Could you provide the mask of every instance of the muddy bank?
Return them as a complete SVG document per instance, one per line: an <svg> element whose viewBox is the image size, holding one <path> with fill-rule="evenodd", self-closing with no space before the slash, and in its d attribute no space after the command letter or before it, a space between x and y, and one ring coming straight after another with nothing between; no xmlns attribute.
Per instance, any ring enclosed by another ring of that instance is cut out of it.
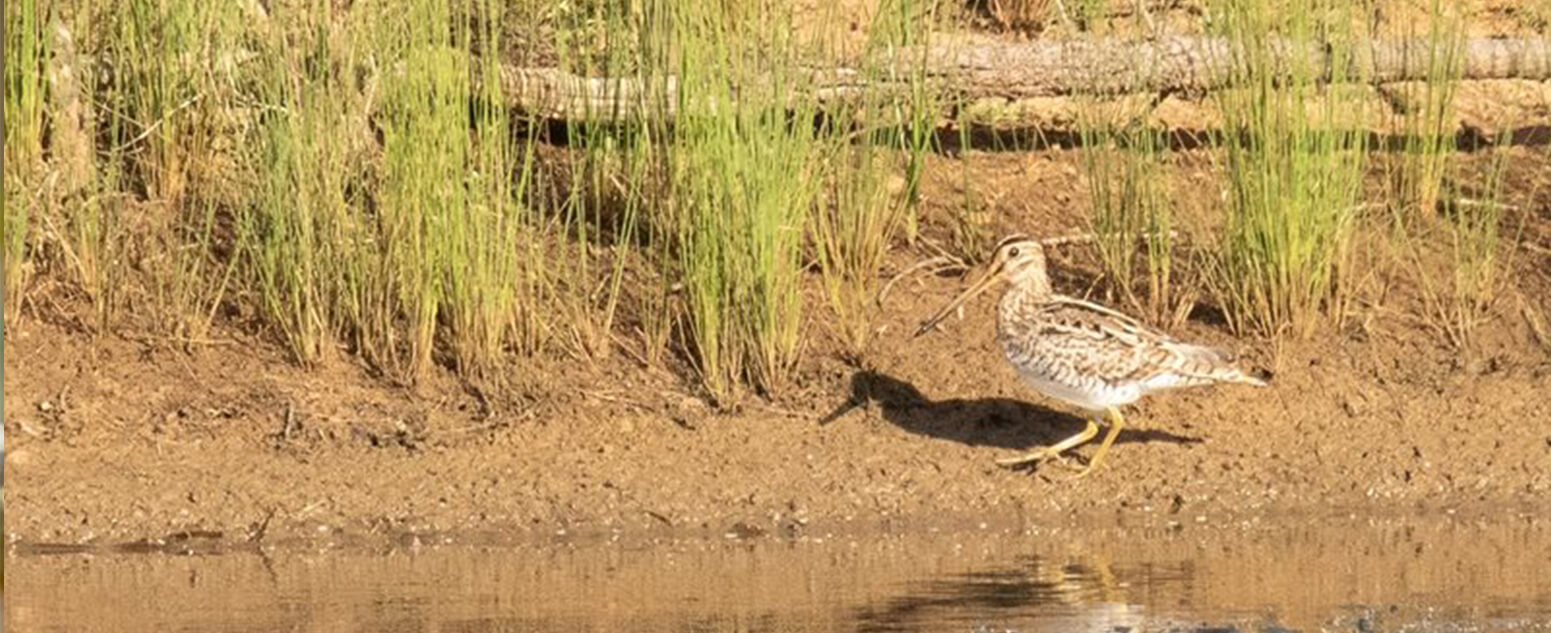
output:
<svg viewBox="0 0 1551 633"><path fill-rule="evenodd" d="M646 367L634 360L635 332L605 359L513 359L509 376L473 386L439 368L414 388L392 387L343 350L314 370L300 370L242 310L225 311L209 341L165 340L144 305L126 299L125 315L106 332L94 332L90 302L68 282L41 277L20 320L5 330L5 531L10 544L224 547L286 542L415 544L442 535L499 534L527 538L627 535L796 539L816 534L1124 523L1160 527L1237 522L1263 516L1364 516L1545 509L1551 486L1551 172L1546 169L1547 87L1536 82L1482 82L1462 86L1455 106L1462 139L1506 138L1513 147L1503 185L1523 224L1504 223L1507 283L1465 351L1449 346L1415 279L1430 260L1364 268L1348 318L1286 348L1231 335L1196 278L1179 288L1203 299L1175 335L1230 349L1276 374L1269 388L1226 387L1177 393L1142 401L1102 470L1079 482L1058 468L1010 472L993 461L1070 436L1084 422L1022 386L993 343L990 301L981 301L934 335L911 341L909 329L961 287L952 277L903 282L889 297L873 348L859 364L834 339L817 279L810 279L804 360L793 381L771 399L751 398L735 411L712 411L683 366ZM1086 231L1091 204L1079 154L1042 139L1023 152L968 136L929 159L921 194L923 245L983 245L1014 231L1052 237ZM1225 195L1217 159L1191 141L1171 150L1164 166L1180 220L1218 218ZM1104 280L1090 253L1076 249L1051 255L1058 291L1102 299ZM1152 122L1175 131L1205 131L1221 124L1208 99L1175 94L1157 103ZM1544 27L1527 12L1471 2L1471 36L1524 35ZM1042 119L1070 126L1082 101L1042 104ZM1197 11L1181 6L1157 11L1164 27L1199 23ZM852 32L864 34L870 3L842 2ZM899 271L930 252L897 244L887 270ZM1420 15L1409 6L1376 16L1397 29ZM1448 261L1431 278L1448 278Z"/></svg>
<svg viewBox="0 0 1551 633"><path fill-rule="evenodd" d="M975 310L944 334L906 345L881 346L872 370L855 370L838 361L814 362L788 396L732 414L713 413L672 376L627 367L552 367L547 398L492 397L444 378L411 391L388 387L349 361L304 373L263 344L212 346L187 354L108 336L94 343L53 326L33 323L14 330L6 347L6 529L10 542L112 543L193 531L239 541L315 536L402 540L416 533L490 531L544 535L611 531L791 536L849 525L905 529L913 525L1000 523L1043 525L1114 518L1164 524L1228 515L1375 513L1505 505L1544 507L1551 475L1551 364L1528 334L1504 328L1496 352L1465 360L1420 336L1345 336L1338 343L1285 352L1272 387L1200 390L1155 398L1138 406L1105 467L1080 483L1060 469L1009 472L991 461L1077 432L1083 423L1026 391L993 348L989 310ZM922 306L944 299L957 285L936 280L902 291ZM1189 337L1235 348L1234 340L1208 325L1186 324ZM903 331L915 315L907 310L891 316L890 331ZM1264 351L1238 346L1251 357L1266 362Z"/></svg>
<svg viewBox="0 0 1551 633"><path fill-rule="evenodd" d="M982 301L932 335L911 340L909 330L962 287L954 277L916 279L896 286L879 318L876 342L861 366L849 361L825 325L817 279L810 288L814 316L804 360L792 383L771 399L749 398L738 411L715 412L698 397L685 368L644 367L624 351L598 360L522 360L503 381L474 387L438 370L412 389L391 386L343 352L314 370L289 363L272 338L229 323L188 352L133 325L92 337L74 320L25 318L7 330L4 352L6 532L10 543L110 544L196 533L234 543L309 538L407 542L428 533L577 534L694 534L783 537L848 529L1132 522L1161 525L1232 516L1398 514L1468 508L1545 507L1551 483L1551 347L1544 329L1551 298L1551 188L1529 155L1508 177L1528 210L1502 296L1465 351L1448 346L1425 315L1411 269L1371 271L1370 287L1344 323L1276 351L1266 341L1236 338L1203 306L1173 334L1228 349L1276 375L1271 386L1198 389L1143 400L1101 470L1078 482L1061 468L1010 472L993 461L1070 436L1084 422L1023 387L994 344L991 302ZM927 238L946 243L962 204L965 168L989 195L986 234L1066 235L1085 230L1087 201L1076 151L1051 151L934 157L922 193ZM1090 253L1075 248L1051 254L1056 289L1079 297L1094 291L1102 275ZM1182 210L1215 208L1216 187L1180 186L1175 204ZM1179 183L1210 182L1209 160L1182 155L1171 177ZM901 246L888 265L901 270L922 256Z"/></svg>

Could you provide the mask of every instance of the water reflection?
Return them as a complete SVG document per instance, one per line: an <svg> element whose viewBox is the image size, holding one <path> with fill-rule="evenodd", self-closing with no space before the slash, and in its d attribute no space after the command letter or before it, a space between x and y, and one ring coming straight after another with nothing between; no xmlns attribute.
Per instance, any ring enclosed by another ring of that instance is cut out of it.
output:
<svg viewBox="0 0 1551 633"><path fill-rule="evenodd" d="M1533 520L1507 520L1489 525L1447 521L1179 530L899 536L783 542L686 541L627 545L605 543L426 548L418 551L246 551L214 555L90 554L22 555L9 557L5 625L13 631L355 631L492 633L512 631L914 631L1319 630L1551 630L1551 585L1542 578L1551 565L1551 529Z"/></svg>
<svg viewBox="0 0 1551 633"><path fill-rule="evenodd" d="M912 583L900 594L879 604L858 608L858 631L870 632L929 631L946 624L962 630L1109 630L1140 627L1148 621L1142 606L1130 602L1125 594L1132 583L1117 576L1108 562L1066 563L1034 557L1021 557L1015 565L966 573L953 577ZM1189 577L1188 569L1182 566L1176 573L1153 578L1147 586L1154 592L1171 593L1181 590Z"/></svg>

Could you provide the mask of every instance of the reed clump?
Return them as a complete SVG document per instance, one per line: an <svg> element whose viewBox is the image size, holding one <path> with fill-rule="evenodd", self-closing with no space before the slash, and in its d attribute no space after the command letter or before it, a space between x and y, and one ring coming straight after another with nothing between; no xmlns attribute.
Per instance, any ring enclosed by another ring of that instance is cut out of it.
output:
<svg viewBox="0 0 1551 633"><path fill-rule="evenodd" d="M1233 42L1235 87L1215 95L1225 125L1223 164L1228 193L1226 222L1216 249L1213 287L1234 329L1270 336L1308 337L1324 319L1341 320L1353 295L1348 258L1362 205L1361 186L1367 165L1368 135L1363 131L1368 105L1363 82L1324 84L1323 76L1349 76L1345 52L1362 40L1349 9L1309 0L1277 6L1261 0L1216 5L1213 29ZM1299 57L1280 70L1273 58L1272 37L1297 43L1321 42L1335 52L1336 67L1327 69Z"/></svg>
<svg viewBox="0 0 1551 633"><path fill-rule="evenodd" d="M842 57L865 60L923 50L955 23L940 3L906 0L882 2L860 35L841 21L798 15L790 2L688 3L653 0L501 3L496 0L244 3L158 0L65 3L19 0L5 6L5 321L12 324L28 310L64 312L93 331L148 329L187 348L232 328L270 338L306 367L349 354L392 382L410 383L441 367L474 381L504 381L542 354L595 363L623 350L643 364L678 368L712 400L731 407L748 393L775 394L791 381L817 332L831 333L845 359L862 365L879 340L879 273L903 244L938 244L920 209L927 203L946 210L950 249L971 259L996 237L994 211L1010 204L962 159L963 198L931 200L923 193L928 159L944 138L943 112L959 111L959 147L975 146L963 105L951 101L952 78L861 63L859 77L889 80L903 89L821 104L811 90L815 69ZM1262 336L1310 335L1319 323L1342 319L1354 293L1350 252L1369 201L1361 193L1370 169L1364 86L1326 83L1327 67L1274 68L1267 43L1278 37L1350 51L1362 38L1356 15L1337 3L1246 1L1215 4L1207 28L1237 42L1236 87L1213 96L1226 126L1215 155L1227 194L1219 230L1191 248L1209 262L1203 281L1235 330ZM1427 33L1435 44L1429 80L1404 89L1409 108L1392 121L1408 141L1380 177L1398 236L1438 235L1453 245L1448 275L1433 275L1430 310L1458 340L1487 313L1502 285L1510 208L1497 193L1461 195L1466 180L1499 192L1503 178L1455 169L1452 102L1458 77L1459 23L1441 19ZM1187 313L1197 291L1181 278L1167 143L1146 125L1080 120L1098 253L1121 308L1167 323ZM652 86L627 113L601 112L559 123L506 108L501 63L544 65ZM1071 21L1078 30L1101 30L1108 19L1102 3L1066 2L1066 14L1037 3L992 3L1027 22ZM27 302L41 277L75 301Z"/></svg>

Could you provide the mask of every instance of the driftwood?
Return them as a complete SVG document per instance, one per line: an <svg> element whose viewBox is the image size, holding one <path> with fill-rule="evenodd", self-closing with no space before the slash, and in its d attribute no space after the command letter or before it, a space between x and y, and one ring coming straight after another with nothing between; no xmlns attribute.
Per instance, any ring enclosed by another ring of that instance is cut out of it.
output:
<svg viewBox="0 0 1551 633"><path fill-rule="evenodd" d="M812 93L822 106L853 98L867 90L906 90L904 81L886 79L925 76L949 93L967 99L1002 98L1014 99L1082 94L1159 93L1214 90L1233 83L1235 46L1223 38L1169 37L1146 41L1076 40L896 49L875 59L891 72L868 74L854 67L807 71ZM644 111L673 117L678 85L673 76L656 79L581 77L556 68L502 68L502 92L509 105L534 115L561 120L632 120ZM1328 48L1318 44L1270 43L1268 48L1275 67L1286 73L1301 57L1307 68L1323 69L1324 81L1365 81L1376 84L1428 79L1431 43L1425 40L1374 40L1344 60L1334 59ZM1460 71L1463 79L1551 79L1551 39L1469 39L1460 44ZM1346 68L1344 76L1334 77L1331 68Z"/></svg>

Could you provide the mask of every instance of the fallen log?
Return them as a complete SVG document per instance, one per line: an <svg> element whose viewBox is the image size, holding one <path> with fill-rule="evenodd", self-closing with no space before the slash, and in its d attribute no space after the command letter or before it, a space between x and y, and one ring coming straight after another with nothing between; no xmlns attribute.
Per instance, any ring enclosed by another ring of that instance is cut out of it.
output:
<svg viewBox="0 0 1551 633"><path fill-rule="evenodd" d="M1080 40L941 46L891 50L875 59L888 71L869 74L858 68L815 69L807 72L812 96L824 107L852 99L868 91L907 90L910 77L924 77L948 94L964 99L1049 97L1079 94L1104 95L1214 90L1233 84L1238 53L1230 39L1205 37L1168 37L1144 41ZM676 78L584 77L553 68L505 67L501 69L501 90L508 105L533 115L560 120L627 121L643 115L672 117L679 98ZM1345 60L1335 58L1331 48L1321 44L1274 41L1268 47L1272 67L1284 75L1295 67L1323 69L1323 81L1363 81L1378 84L1429 79L1431 42L1423 39L1376 40L1354 48ZM1551 39L1480 39L1461 41L1459 55L1461 78L1551 80ZM1341 76L1333 76L1333 68L1345 69Z"/></svg>

